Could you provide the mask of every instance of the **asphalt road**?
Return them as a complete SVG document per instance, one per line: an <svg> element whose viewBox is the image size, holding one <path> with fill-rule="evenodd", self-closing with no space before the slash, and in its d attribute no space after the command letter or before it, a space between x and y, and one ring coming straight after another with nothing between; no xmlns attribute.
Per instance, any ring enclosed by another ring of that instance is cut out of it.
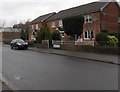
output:
<svg viewBox="0 0 120 92"><path fill-rule="evenodd" d="M42 53L33 51L25 50L11 50L10 47L2 47L2 71L3 75L7 80L10 86L14 90L117 90L118 88L118 65L109 64L100 62L91 61L83 59L57 55Z"/></svg>

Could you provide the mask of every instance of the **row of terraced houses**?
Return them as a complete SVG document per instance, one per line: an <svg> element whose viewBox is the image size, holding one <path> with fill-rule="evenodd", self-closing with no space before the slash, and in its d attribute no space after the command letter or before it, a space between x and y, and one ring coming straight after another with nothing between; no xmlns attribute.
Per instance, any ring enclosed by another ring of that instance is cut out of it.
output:
<svg viewBox="0 0 120 92"><path fill-rule="evenodd" d="M95 40L96 35L101 32L101 30L105 29L109 31L110 32L120 32L120 7L118 3L116 2L93 2L91 3L79 6L64 10L60 11L57 13L55 13L55 12L40 16L32 21L31 24L30 29L31 29L29 37L29 40L35 40L35 35L36 31L41 29L41 27L49 27L51 33L59 29L60 34L61 32L62 40L69 40L67 36L64 31L62 20L64 18L74 16L79 16L83 15L84 16L84 20L83 31L81 38L83 43L90 44L92 42L96 41ZM92 39L89 38L92 37Z"/></svg>

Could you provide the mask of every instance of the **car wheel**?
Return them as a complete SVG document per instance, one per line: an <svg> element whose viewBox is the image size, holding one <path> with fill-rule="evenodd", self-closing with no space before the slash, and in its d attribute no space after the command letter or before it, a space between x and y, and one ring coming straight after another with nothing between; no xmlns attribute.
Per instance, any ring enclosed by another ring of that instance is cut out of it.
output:
<svg viewBox="0 0 120 92"><path fill-rule="evenodd" d="M19 46L16 46L16 50L19 50Z"/></svg>
<svg viewBox="0 0 120 92"><path fill-rule="evenodd" d="M11 46L11 49L13 49L13 46Z"/></svg>
<svg viewBox="0 0 120 92"><path fill-rule="evenodd" d="M27 50L28 48L29 47L24 48Z"/></svg>
<svg viewBox="0 0 120 92"><path fill-rule="evenodd" d="M17 49L15 48L17 47L13 47L13 50Z"/></svg>

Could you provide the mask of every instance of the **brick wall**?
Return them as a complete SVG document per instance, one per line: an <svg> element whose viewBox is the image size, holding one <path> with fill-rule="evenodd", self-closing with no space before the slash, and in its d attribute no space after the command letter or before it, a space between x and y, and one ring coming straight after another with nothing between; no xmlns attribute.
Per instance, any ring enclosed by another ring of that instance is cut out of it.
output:
<svg viewBox="0 0 120 92"><path fill-rule="evenodd" d="M86 15L91 15L93 20L92 22L88 23L84 23L83 28L83 32L87 31L91 28L94 33L94 38L96 38L96 34L100 33L100 12L96 12L92 13ZM84 38L84 34L82 34L82 38Z"/></svg>
<svg viewBox="0 0 120 92"><path fill-rule="evenodd" d="M101 29L106 29L111 32L118 32L119 30L118 25L119 27L118 21L118 17L120 9L119 9L115 3L110 3L102 10L101 14L102 12L101 17L101 22L102 26L101 24Z"/></svg>
<svg viewBox="0 0 120 92"><path fill-rule="evenodd" d="M55 27L51 27L51 21L47 22L47 27L49 27L49 28L51 32L51 33L55 31L57 27L58 29L59 25L59 21L61 20L56 20L54 21L55 23ZM69 38L65 33L64 36L62 39L63 40L69 40Z"/></svg>
<svg viewBox="0 0 120 92"><path fill-rule="evenodd" d="M10 42L12 39L16 39L20 38L21 34L20 32L2 32L2 41L5 42Z"/></svg>
<svg viewBox="0 0 120 92"><path fill-rule="evenodd" d="M55 20L54 23L55 21L55 27L51 27L51 23L52 21L47 22L47 26L49 27L51 32L54 32L55 31L58 26L59 28L59 20Z"/></svg>
<svg viewBox="0 0 120 92"><path fill-rule="evenodd" d="M42 28L40 27L45 27L46 25L46 23L36 23L36 24L32 24L30 25L29 36L29 41L33 40L31 39L32 33L33 30L40 30ZM38 29L36 29L36 25L38 24ZM32 25L33 25L33 29L32 29Z"/></svg>

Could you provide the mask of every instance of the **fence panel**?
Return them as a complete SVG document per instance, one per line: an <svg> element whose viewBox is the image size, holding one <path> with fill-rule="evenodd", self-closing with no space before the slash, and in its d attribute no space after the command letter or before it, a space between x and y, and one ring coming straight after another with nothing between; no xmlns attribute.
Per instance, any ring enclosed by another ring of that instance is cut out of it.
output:
<svg viewBox="0 0 120 92"><path fill-rule="evenodd" d="M68 44L75 45L75 41L71 40L72 41L62 41L58 40L54 40L53 39L52 44L63 45Z"/></svg>

